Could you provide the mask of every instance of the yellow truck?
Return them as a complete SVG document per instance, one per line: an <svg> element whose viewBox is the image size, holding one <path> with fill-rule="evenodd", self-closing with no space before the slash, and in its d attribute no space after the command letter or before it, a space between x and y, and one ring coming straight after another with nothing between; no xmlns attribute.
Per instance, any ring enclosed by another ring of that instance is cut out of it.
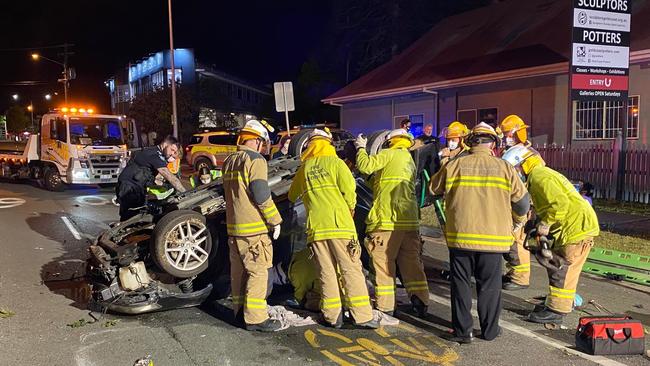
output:
<svg viewBox="0 0 650 366"><path fill-rule="evenodd" d="M100 114L96 114L92 108L64 107L52 110L43 116L40 123L40 132L29 136L27 142L0 142L0 177L16 179L36 179L42 187L52 191L63 191L68 184L86 184L95 185L114 184L128 160L127 147L124 139L121 116Z"/></svg>

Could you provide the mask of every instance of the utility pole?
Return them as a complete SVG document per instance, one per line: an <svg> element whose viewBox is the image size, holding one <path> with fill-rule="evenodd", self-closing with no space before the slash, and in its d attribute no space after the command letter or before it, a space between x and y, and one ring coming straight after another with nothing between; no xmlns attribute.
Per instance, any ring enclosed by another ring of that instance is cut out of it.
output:
<svg viewBox="0 0 650 366"><path fill-rule="evenodd" d="M73 52L69 52L68 49L69 46L75 46L72 44L68 44L67 42L62 45L64 49L63 53L59 54L63 56L63 77L60 81L63 83L64 89L64 98L66 106L68 102L69 90L69 81L71 76L70 71L68 67L68 56L74 54Z"/></svg>
<svg viewBox="0 0 650 366"><path fill-rule="evenodd" d="M173 136L178 138L178 123L177 114L176 93L175 70L174 48L173 41L172 11L172 5L171 0L168 0L168 10L169 32L170 53L171 59L171 83L172 105L172 116Z"/></svg>

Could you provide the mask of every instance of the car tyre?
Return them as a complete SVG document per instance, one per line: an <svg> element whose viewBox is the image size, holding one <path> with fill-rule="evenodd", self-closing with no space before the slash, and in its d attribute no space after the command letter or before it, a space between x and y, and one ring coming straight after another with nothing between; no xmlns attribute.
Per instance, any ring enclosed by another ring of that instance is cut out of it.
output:
<svg viewBox="0 0 650 366"><path fill-rule="evenodd" d="M167 214L157 223L153 231L150 250L154 262L163 271L178 278L188 278L200 274L208 268L212 249L212 237L204 216L194 211L188 210L178 210Z"/></svg>
<svg viewBox="0 0 650 366"><path fill-rule="evenodd" d="M43 174L43 185L46 189L50 191L61 192L65 190L65 184L62 180L60 175L57 169L53 167L45 167Z"/></svg>
<svg viewBox="0 0 650 366"><path fill-rule="evenodd" d="M295 134L291 136L291 138L288 150L288 155L293 157L300 156L305 145L311 133L314 129L308 128L310 129L302 129Z"/></svg>
<svg viewBox="0 0 650 366"><path fill-rule="evenodd" d="M366 149L369 155L374 155L378 153L382 148L390 131L391 130L380 130L372 133L368 136L367 141Z"/></svg>
<svg viewBox="0 0 650 366"><path fill-rule="evenodd" d="M207 158L203 157L198 157L194 164L194 168L198 173L202 167L206 167L210 170L214 170L214 166L211 161Z"/></svg>

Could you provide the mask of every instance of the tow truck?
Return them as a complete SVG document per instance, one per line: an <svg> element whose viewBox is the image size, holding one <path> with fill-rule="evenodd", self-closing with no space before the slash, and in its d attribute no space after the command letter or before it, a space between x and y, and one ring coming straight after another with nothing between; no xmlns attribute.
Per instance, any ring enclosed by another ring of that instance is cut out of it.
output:
<svg viewBox="0 0 650 366"><path fill-rule="evenodd" d="M116 183L119 175L127 162L127 149L122 130L122 116L98 114L91 108L61 107L50 111L42 117L39 127L40 132L30 135L26 142L4 142L0 144L0 177L14 179L35 179L43 188L53 191L63 191L68 184L108 185Z"/></svg>

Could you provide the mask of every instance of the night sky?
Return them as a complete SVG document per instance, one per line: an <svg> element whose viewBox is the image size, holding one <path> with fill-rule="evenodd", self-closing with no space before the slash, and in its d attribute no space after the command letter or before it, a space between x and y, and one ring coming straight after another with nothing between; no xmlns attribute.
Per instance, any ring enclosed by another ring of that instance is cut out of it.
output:
<svg viewBox="0 0 650 366"><path fill-rule="evenodd" d="M3 73L0 77L0 111L5 111L13 102L10 95L16 93L21 96L19 103L27 105L32 98L38 114L47 111L43 94L59 92L61 99L52 101L52 105L63 104L62 85L55 80L60 76L61 67L46 61L33 62L30 57L32 50L36 50L45 56L61 61L60 50L40 47L70 43L74 44L69 62L77 71L77 79L71 82L71 100L94 105L101 110L108 111L110 102L103 82L117 70L154 52L168 47L167 0L55 1L22 1L4 1L0 17L3 35L0 39L0 54ZM175 48L194 48L197 60L242 78L262 84L285 79L295 78L302 63L312 55L328 31L331 19L328 1L302 1L294 0L272 1L225 1L173 0ZM26 81L44 82L36 86L17 86L12 84Z"/></svg>

